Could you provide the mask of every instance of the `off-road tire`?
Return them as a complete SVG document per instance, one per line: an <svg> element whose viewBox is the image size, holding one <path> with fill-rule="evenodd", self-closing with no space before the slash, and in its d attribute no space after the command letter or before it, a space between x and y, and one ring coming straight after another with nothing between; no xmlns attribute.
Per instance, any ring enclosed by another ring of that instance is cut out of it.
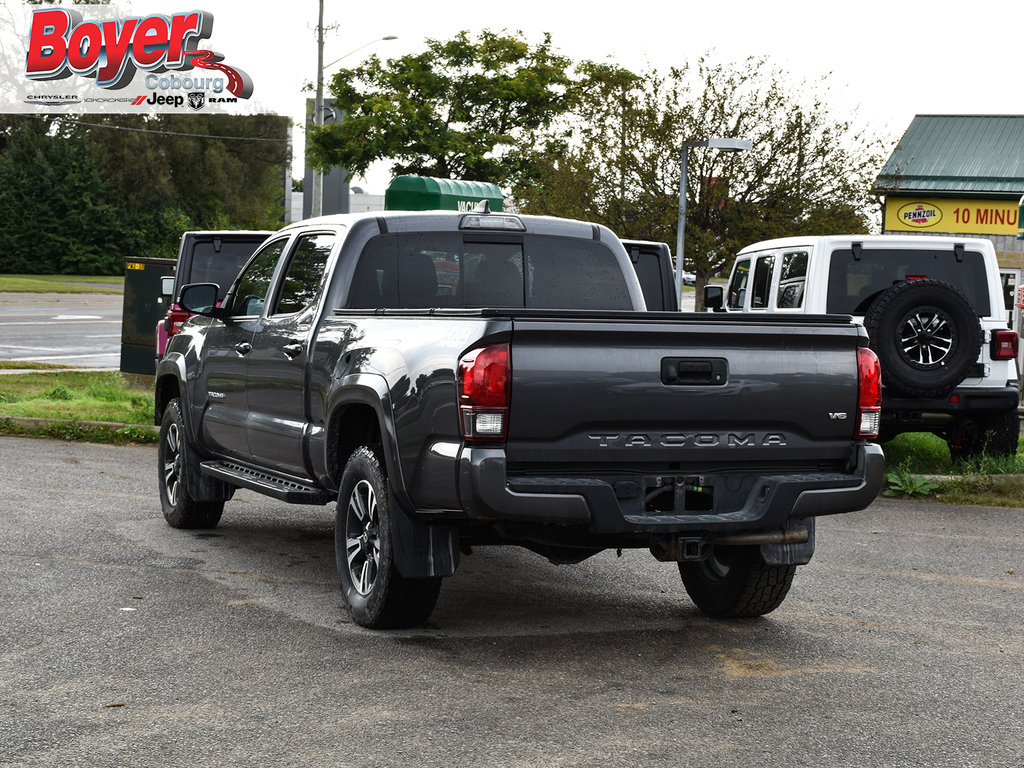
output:
<svg viewBox="0 0 1024 768"><path fill-rule="evenodd" d="M193 449L188 440L182 415L180 399L174 398L168 402L162 417L158 447L158 468L161 505L165 519L171 527L182 529L199 529L216 527L223 513L224 501L196 501L189 492L189 471L191 462L195 461Z"/></svg>
<svg viewBox="0 0 1024 768"><path fill-rule="evenodd" d="M995 457L1016 455L1020 433L1020 422L1016 409L1007 412L978 417L956 426L947 440L951 456L955 462L983 455Z"/></svg>
<svg viewBox="0 0 1024 768"><path fill-rule="evenodd" d="M375 447L361 446L351 453L342 476L336 512L335 547L340 586L353 619L360 626L377 629L404 628L422 624L430 617L438 598L441 584L441 578L412 579L404 578L395 566L391 515L403 513L391 509L386 468Z"/></svg>
<svg viewBox="0 0 1024 768"><path fill-rule="evenodd" d="M978 316L967 297L954 285L933 279L901 281L884 292L873 302L865 313L864 324L868 332L870 345L880 359L884 385L891 389L911 396L934 397L944 395L961 383L976 360L984 337Z"/></svg>
<svg viewBox="0 0 1024 768"><path fill-rule="evenodd" d="M690 598L701 611L715 617L732 618L751 618L769 613L780 606L789 592L796 569L796 565L770 565L764 562L758 546L743 547L716 547L706 559L696 562L681 562L678 567L685 588Z"/></svg>

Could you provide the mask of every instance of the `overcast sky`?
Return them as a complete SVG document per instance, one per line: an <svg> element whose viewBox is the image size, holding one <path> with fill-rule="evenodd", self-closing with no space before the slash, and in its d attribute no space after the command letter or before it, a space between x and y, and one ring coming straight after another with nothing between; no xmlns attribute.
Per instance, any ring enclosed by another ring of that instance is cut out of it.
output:
<svg viewBox="0 0 1024 768"><path fill-rule="evenodd" d="M547 31L556 49L573 59L613 60L628 68L666 70L712 51L712 59L725 62L740 61L749 55L767 56L798 83L828 76L828 102L837 117L857 116L857 121L895 142L916 114L1024 114L1024 2L1013 0L886 2L827 3L802 0L721 0L714 2L565 3L540 0L459 3L400 0L349 2L325 0L325 62L356 51L327 72L356 64L366 55L396 56L422 50L425 38L448 39L462 29L520 30L534 43ZM215 21L208 45L251 76L255 87L251 102L260 109L303 118L304 84L315 80L317 0L293 0L289 3L230 0L191 0L187 3L115 0L116 16L170 14L198 8L213 13ZM11 19L25 14L22 2L4 0L8 11L0 23L8 27L5 45L11 46ZM382 193L389 176L377 170L365 182L369 192ZM363 46L389 34L399 39ZM27 27L12 36L27 42ZM303 132L296 129L295 140L301 145Z"/></svg>

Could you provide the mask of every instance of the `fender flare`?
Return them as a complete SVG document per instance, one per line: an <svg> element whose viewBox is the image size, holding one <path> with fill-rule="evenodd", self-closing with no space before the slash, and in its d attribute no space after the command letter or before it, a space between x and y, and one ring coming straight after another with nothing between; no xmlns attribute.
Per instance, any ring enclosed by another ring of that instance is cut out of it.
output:
<svg viewBox="0 0 1024 768"><path fill-rule="evenodd" d="M408 494L401 465L389 386L383 375L363 372L346 375L340 379L328 404L326 426L330 425L340 409L354 405L364 405L374 409L381 437L383 457L392 487L403 510L414 510L415 506ZM328 429L325 434L321 460L325 469L331 465L328 459L330 448ZM339 457L341 465L339 469L343 468L343 457Z"/></svg>

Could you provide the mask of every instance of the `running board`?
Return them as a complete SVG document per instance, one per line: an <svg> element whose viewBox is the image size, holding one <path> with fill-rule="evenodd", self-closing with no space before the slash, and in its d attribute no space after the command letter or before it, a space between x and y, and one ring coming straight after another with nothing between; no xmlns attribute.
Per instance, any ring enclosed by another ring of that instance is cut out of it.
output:
<svg viewBox="0 0 1024 768"><path fill-rule="evenodd" d="M204 475L290 503L324 505L336 499L334 495L320 488L291 479L282 477L227 461L207 461L200 464L200 469Z"/></svg>

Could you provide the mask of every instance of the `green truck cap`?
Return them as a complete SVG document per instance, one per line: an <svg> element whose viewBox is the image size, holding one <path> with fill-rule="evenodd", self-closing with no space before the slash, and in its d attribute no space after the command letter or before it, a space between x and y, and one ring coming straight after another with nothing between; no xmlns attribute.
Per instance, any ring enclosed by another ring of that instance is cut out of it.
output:
<svg viewBox="0 0 1024 768"><path fill-rule="evenodd" d="M488 200L493 211L500 212L504 203L501 191L494 183L403 175L394 178L385 192L385 210L441 210L472 211L481 200Z"/></svg>

